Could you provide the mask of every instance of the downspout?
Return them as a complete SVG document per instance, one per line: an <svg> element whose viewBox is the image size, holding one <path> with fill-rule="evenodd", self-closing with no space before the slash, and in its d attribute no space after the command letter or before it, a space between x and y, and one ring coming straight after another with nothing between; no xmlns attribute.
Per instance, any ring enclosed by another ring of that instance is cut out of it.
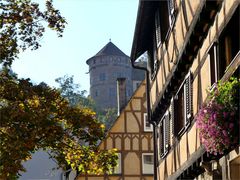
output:
<svg viewBox="0 0 240 180"><path fill-rule="evenodd" d="M150 87L149 72L147 68L136 66L133 61L131 61L132 65L132 67L136 69L143 70L145 71L146 79L146 94L147 108L147 112L148 122L152 124L153 126L153 136L154 152L154 180L157 180L157 173L158 159L158 155L157 138L157 126L156 122L155 122L151 120L151 116L150 99Z"/></svg>

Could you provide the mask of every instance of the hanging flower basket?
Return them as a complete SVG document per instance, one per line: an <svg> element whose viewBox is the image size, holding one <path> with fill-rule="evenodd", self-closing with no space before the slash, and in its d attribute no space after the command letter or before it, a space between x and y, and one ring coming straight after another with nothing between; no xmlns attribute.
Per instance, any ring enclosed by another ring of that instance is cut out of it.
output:
<svg viewBox="0 0 240 180"><path fill-rule="evenodd" d="M200 140L207 152L215 155L219 154L223 154L226 150L234 148L235 145L239 143L239 123L238 108L240 81L235 78L231 78L230 81L223 83L219 82L214 90L209 92L208 98L206 102L199 111L196 118L196 125L199 130Z"/></svg>

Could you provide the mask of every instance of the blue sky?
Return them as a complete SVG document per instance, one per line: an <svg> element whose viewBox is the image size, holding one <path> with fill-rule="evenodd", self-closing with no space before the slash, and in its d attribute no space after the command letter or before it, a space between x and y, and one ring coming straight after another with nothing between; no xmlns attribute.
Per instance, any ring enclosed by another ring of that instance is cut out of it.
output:
<svg viewBox="0 0 240 180"><path fill-rule="evenodd" d="M29 78L34 82L37 83L44 81L53 87L57 85L54 80L58 77L64 76L66 74L73 75L76 83L80 84L80 88L89 91L89 82L88 67L86 63L85 63L87 59L93 56L105 45L109 42L109 39L125 53L125 54L130 55L137 13L138 4L138 0L54 0L54 5L60 10L62 14L67 20L68 24L63 35L63 38L58 38L55 32L48 30L41 41L42 47L35 51L28 50L20 54L19 59L14 62L13 69L20 77Z"/></svg>

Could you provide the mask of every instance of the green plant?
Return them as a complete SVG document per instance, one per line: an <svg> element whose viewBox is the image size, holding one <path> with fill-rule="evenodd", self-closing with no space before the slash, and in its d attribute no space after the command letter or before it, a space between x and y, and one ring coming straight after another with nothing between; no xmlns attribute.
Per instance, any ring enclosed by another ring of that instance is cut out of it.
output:
<svg viewBox="0 0 240 180"><path fill-rule="evenodd" d="M221 81L218 82L214 91L208 91L209 94L208 99L208 100L215 99L215 100L218 104L222 104L229 108L233 108L234 109L237 105L239 96L238 98L237 94L240 88L240 80L234 77L231 77L229 81L225 82L221 82Z"/></svg>
<svg viewBox="0 0 240 180"><path fill-rule="evenodd" d="M239 118L237 109L239 108L238 101L239 103L239 97L240 81L236 78L230 78L230 80L226 82L218 82L214 90L212 91L208 91L209 95L206 102L199 111L197 115L196 122L197 128L199 129L199 133L201 142L205 147L207 152L215 154L223 154L225 150L235 146L234 145L238 142L239 136L238 138L239 128Z"/></svg>

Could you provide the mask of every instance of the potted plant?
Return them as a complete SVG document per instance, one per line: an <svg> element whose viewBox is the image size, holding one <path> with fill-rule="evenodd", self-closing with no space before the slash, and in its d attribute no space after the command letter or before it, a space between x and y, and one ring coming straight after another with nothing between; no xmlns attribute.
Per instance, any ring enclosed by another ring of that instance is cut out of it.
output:
<svg viewBox="0 0 240 180"><path fill-rule="evenodd" d="M233 148L239 141L239 109L239 98L240 80L236 78L230 78L230 80L226 82L218 82L213 90L208 91L208 96L206 101L201 108L198 113L196 119L196 125L199 131L200 140L207 152L215 155L222 154L226 151Z"/></svg>

